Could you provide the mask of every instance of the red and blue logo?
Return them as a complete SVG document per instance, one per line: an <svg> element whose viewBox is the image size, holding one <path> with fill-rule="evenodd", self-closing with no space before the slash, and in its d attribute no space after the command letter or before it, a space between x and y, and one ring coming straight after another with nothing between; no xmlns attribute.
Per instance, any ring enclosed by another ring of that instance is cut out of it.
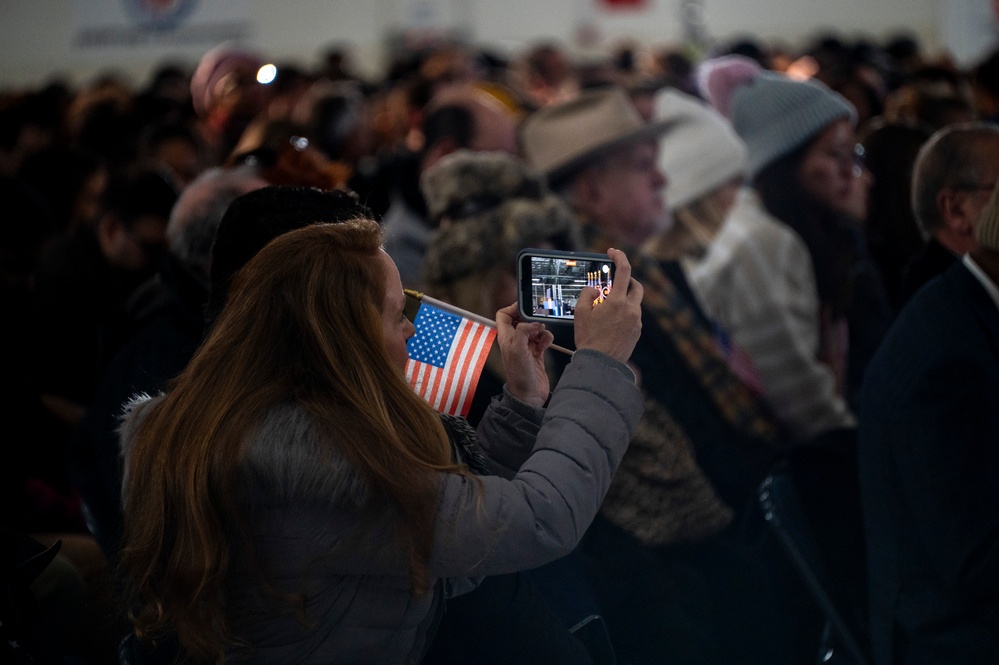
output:
<svg viewBox="0 0 999 665"><path fill-rule="evenodd" d="M186 20L198 4L198 0L123 0L124 9L130 18L141 28L154 31L164 31L173 30Z"/></svg>

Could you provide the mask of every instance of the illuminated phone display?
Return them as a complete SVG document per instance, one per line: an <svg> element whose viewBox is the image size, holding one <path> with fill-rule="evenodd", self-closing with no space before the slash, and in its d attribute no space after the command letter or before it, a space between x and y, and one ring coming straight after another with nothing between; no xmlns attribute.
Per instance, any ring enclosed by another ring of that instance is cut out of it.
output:
<svg viewBox="0 0 999 665"><path fill-rule="evenodd" d="M612 290L614 275L614 265L607 255L528 249L522 251L518 259L519 295L518 301L521 318L530 320L553 321L572 321L582 288L589 286L597 289L600 294L596 302L602 302Z"/></svg>

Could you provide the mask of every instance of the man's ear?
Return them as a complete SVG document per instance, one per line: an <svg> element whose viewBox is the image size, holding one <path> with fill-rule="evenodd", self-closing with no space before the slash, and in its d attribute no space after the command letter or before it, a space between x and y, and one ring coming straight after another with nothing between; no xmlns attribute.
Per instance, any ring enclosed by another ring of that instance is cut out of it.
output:
<svg viewBox="0 0 999 665"><path fill-rule="evenodd" d="M976 220L970 205L970 200L967 193L946 186L937 195L936 200L944 225L949 233L964 235L973 232Z"/></svg>

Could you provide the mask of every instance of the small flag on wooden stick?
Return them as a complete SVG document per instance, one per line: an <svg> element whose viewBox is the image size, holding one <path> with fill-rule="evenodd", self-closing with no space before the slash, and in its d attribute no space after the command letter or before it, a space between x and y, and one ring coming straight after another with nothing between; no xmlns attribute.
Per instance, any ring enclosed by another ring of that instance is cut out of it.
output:
<svg viewBox="0 0 999 665"><path fill-rule="evenodd" d="M407 343L409 359L406 369L406 377L412 387L438 411L451 415L467 416L481 372L496 334L496 323L487 318L425 295L415 290L405 289L405 294L421 303L414 321L416 333ZM573 351L551 343L548 349L572 356Z"/></svg>
<svg viewBox="0 0 999 665"><path fill-rule="evenodd" d="M416 333L407 343L409 358L406 369L407 379L416 392L441 413L465 417L468 413L481 372L496 334L495 323L461 310L431 299L420 294L421 304L414 321Z"/></svg>

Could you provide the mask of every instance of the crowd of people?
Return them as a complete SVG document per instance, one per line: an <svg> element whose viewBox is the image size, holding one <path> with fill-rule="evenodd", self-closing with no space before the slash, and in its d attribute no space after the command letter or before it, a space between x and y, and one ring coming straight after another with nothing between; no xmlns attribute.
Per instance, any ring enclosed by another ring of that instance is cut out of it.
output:
<svg viewBox="0 0 999 665"><path fill-rule="evenodd" d="M626 45L603 59L579 61L553 41L507 59L450 40L398 55L380 82L355 76L347 51L332 49L316 71L279 62L274 82L257 82L264 55L226 44L208 51L193 70L164 65L141 91L110 75L78 88L54 81L36 89L0 91L0 186L8 196L0 253L5 320L0 354L5 434L0 653L16 662L148 663L189 662L688 664L815 662L828 621L759 507L758 488L776 470L790 476L828 569L824 580L851 635L875 665L995 662L999 648L999 186L999 51L968 70L928 58L909 37L882 44L825 37L792 54L746 40L720 45L702 58ZM466 419L438 414L409 388L404 376L413 310L404 286L496 321L498 330ZM525 246L606 253L618 264L614 288L599 308L592 287L581 292L572 325L520 321L515 257ZM572 357L548 352L551 343L576 350Z"/></svg>

